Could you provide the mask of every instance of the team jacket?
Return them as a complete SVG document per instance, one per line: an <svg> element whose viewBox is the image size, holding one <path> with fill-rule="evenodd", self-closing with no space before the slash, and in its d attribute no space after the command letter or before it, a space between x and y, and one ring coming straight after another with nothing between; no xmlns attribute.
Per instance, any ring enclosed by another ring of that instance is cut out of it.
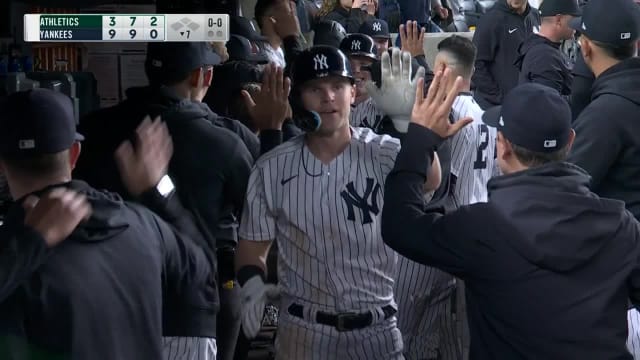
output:
<svg viewBox="0 0 640 360"><path fill-rule="evenodd" d="M0 324L0 358L9 360L72 359L123 360L162 359L162 327L163 289L182 290L204 282L210 275L210 262L196 242L202 245L203 239L195 235L188 237L190 222L167 205L156 209L176 217L177 227L171 227L156 215L142 206L125 203L118 195L95 190L82 182L74 181L69 183L57 185L67 187L86 195L92 206L92 217L80 226L64 241L53 248L48 248L39 234L24 224L24 213L20 200L12 206L0 231Z"/></svg>
<svg viewBox="0 0 640 360"><path fill-rule="evenodd" d="M616 65L603 72L593 83L591 102L574 122L576 137L571 152L569 160L587 171L592 176L591 189L600 196L623 200L636 218L640 218L640 150L640 124L636 120L640 111L640 58L631 58Z"/></svg>
<svg viewBox="0 0 640 360"><path fill-rule="evenodd" d="M536 83L550 87L556 90L562 95L571 95L572 75L566 64L565 60L560 50L560 43L555 43L537 34L530 34L518 48L518 57L515 63L519 70L519 84L528 83Z"/></svg>
<svg viewBox="0 0 640 360"><path fill-rule="evenodd" d="M127 99L117 106L97 111L81 121L78 131L84 135L83 150L74 175L98 188L108 189L128 198L128 194L121 182L113 156L114 151L122 141L132 136L142 119L148 114L154 117L161 114L169 129L174 143L174 153L170 164L169 173L174 181L179 198L184 207L191 212L212 250L223 245L217 243L217 235L226 229L220 229L220 221L228 204L239 211L243 204L248 179L253 162L252 155L238 135L231 130L215 125L206 105L178 99L166 88L149 88L129 89ZM215 275L205 287L171 295L167 302L173 310L168 312L165 318L165 336L192 336L215 337L216 325L215 320L219 305L216 279L218 274L216 265Z"/></svg>
<svg viewBox="0 0 640 360"><path fill-rule="evenodd" d="M372 18L368 13L360 9L346 9L339 5L335 9L324 16L320 20L330 20L335 21L341 24L345 28L347 33L357 33L362 25L367 19Z"/></svg>
<svg viewBox="0 0 640 360"><path fill-rule="evenodd" d="M595 77L592 71L588 68L580 51L579 50L576 59L576 63L572 69L573 79L570 101L572 113L572 119L575 121L583 110L591 102L592 87L595 80Z"/></svg>
<svg viewBox="0 0 640 360"><path fill-rule="evenodd" d="M523 15L518 14L510 9L505 0L500 0L493 8L481 18L473 37L473 41L477 48L477 54L475 66L476 70L472 79L475 87L476 101L485 109L490 106L501 104L503 96L518 84L519 70L514 64L518 55L517 49L527 36L533 32L534 28L539 28L540 20L538 11L528 5Z"/></svg>
<svg viewBox="0 0 640 360"><path fill-rule="evenodd" d="M600 198L588 190L589 176L581 169L568 163L554 163L491 179L488 186L489 202L465 206L447 215L422 210L422 191L432 150L441 139L432 132L412 123L393 168L386 180L382 218L382 233L385 243L402 255L414 261L439 268L465 280L471 342L469 359L633 359L626 349L627 327L626 315L629 298L636 304L640 301L640 226L621 201Z"/></svg>

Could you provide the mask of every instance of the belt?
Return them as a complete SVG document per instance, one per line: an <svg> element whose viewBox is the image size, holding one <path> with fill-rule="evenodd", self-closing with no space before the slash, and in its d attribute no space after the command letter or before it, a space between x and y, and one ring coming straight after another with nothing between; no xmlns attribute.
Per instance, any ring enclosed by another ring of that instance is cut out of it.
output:
<svg viewBox="0 0 640 360"><path fill-rule="evenodd" d="M318 311L316 314L315 320L317 323L333 327L342 332L365 328L372 325L373 319L373 315L370 311L365 313L344 313L334 314ZM288 313L299 318L304 318L304 307L301 305L293 303L288 308ZM385 316L384 317L385 320L393 316L397 311L393 306L388 305L381 308Z"/></svg>

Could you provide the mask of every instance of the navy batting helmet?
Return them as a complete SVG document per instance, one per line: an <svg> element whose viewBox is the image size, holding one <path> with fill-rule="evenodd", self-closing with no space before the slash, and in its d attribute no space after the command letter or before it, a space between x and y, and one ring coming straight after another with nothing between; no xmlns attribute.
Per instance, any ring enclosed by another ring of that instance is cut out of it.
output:
<svg viewBox="0 0 640 360"><path fill-rule="evenodd" d="M310 48L300 53L295 59L292 65L291 76L292 86L296 88L308 81L329 76L339 76L347 78L352 81L354 81L350 64L344 53L338 49L330 46L322 45L318 45Z"/></svg>
<svg viewBox="0 0 640 360"><path fill-rule="evenodd" d="M377 47L374 41L370 36L363 34L356 33L349 35L343 39L340 45L340 49L348 56L358 56L370 58L376 61L377 57Z"/></svg>
<svg viewBox="0 0 640 360"><path fill-rule="evenodd" d="M342 41L347 35L345 28L339 23L335 21L329 20L321 20L315 25L314 29L314 34L313 41L314 45L325 45L334 47L339 48Z"/></svg>
<svg viewBox="0 0 640 360"><path fill-rule="evenodd" d="M292 108L295 122L302 129L309 132L317 130L321 124L321 119L318 113L306 110L302 102L300 87L309 81L334 76L342 77L349 80L353 84L354 80L348 59L343 52L334 47L323 45L318 45L303 51L296 57L292 65L291 73L292 89L290 95L290 101Z"/></svg>

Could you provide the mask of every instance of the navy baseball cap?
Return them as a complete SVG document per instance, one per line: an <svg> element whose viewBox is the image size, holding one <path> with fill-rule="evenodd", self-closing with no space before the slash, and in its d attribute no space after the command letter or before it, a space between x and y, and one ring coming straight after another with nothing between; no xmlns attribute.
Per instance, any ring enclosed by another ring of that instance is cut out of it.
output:
<svg viewBox="0 0 640 360"><path fill-rule="evenodd" d="M268 41L267 37L261 35L259 31L255 27L251 20L241 16L230 16L230 34L243 36L251 41L262 42Z"/></svg>
<svg viewBox="0 0 640 360"><path fill-rule="evenodd" d="M229 54L229 61L245 61L257 64L267 64L269 60L268 56L256 45L252 43L249 39L239 35L231 35L228 42L226 43L226 47Z"/></svg>
<svg viewBox="0 0 640 360"><path fill-rule="evenodd" d="M57 153L71 148L73 143L85 139L77 133L73 107L71 99L65 94L48 89L39 88L15 93L3 98L0 102L0 153L4 155L40 155Z"/></svg>
<svg viewBox="0 0 640 360"><path fill-rule="evenodd" d="M541 17L549 17L559 15L563 15L580 16L581 12L577 2L577 0L544 0L538 9Z"/></svg>
<svg viewBox="0 0 640 360"><path fill-rule="evenodd" d="M147 55L145 63L146 68L154 74L161 76L166 73L175 74L180 74L189 72L208 65L212 66L221 63L221 58L213 49L209 43L205 42L149 42L147 49Z"/></svg>
<svg viewBox="0 0 640 360"><path fill-rule="evenodd" d="M591 0L586 3L582 9L582 16L571 21L570 25L574 29L592 40L616 46L624 46L633 43L638 39L640 32L640 9L636 3L632 0Z"/></svg>
<svg viewBox="0 0 640 360"><path fill-rule="evenodd" d="M569 105L556 90L539 84L527 83L516 87L506 95L501 106L497 106L486 110L482 117L483 121L488 125L495 128L502 133L505 138L514 144L534 152L543 153L548 153L556 151L566 146L569 140L571 132L571 110ZM531 109L539 109L532 112Z"/></svg>
<svg viewBox="0 0 640 360"><path fill-rule="evenodd" d="M363 23L360 28L358 32L364 34L368 35L373 38L384 38L388 39L391 38L389 27L387 22L383 20L372 18L370 18Z"/></svg>

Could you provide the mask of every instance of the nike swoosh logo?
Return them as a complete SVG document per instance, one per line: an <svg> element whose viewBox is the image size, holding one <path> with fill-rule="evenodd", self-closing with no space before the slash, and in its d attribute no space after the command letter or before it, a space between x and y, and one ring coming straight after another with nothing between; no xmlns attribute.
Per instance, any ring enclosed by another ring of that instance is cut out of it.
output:
<svg viewBox="0 0 640 360"><path fill-rule="evenodd" d="M508 30L509 34L511 34L515 32L516 30L517 32L517 28L513 28L515 29L510 29Z"/></svg>
<svg viewBox="0 0 640 360"><path fill-rule="evenodd" d="M289 182L297 177L298 177L298 175L294 175L290 177L285 179L281 180L281 185L283 186Z"/></svg>

